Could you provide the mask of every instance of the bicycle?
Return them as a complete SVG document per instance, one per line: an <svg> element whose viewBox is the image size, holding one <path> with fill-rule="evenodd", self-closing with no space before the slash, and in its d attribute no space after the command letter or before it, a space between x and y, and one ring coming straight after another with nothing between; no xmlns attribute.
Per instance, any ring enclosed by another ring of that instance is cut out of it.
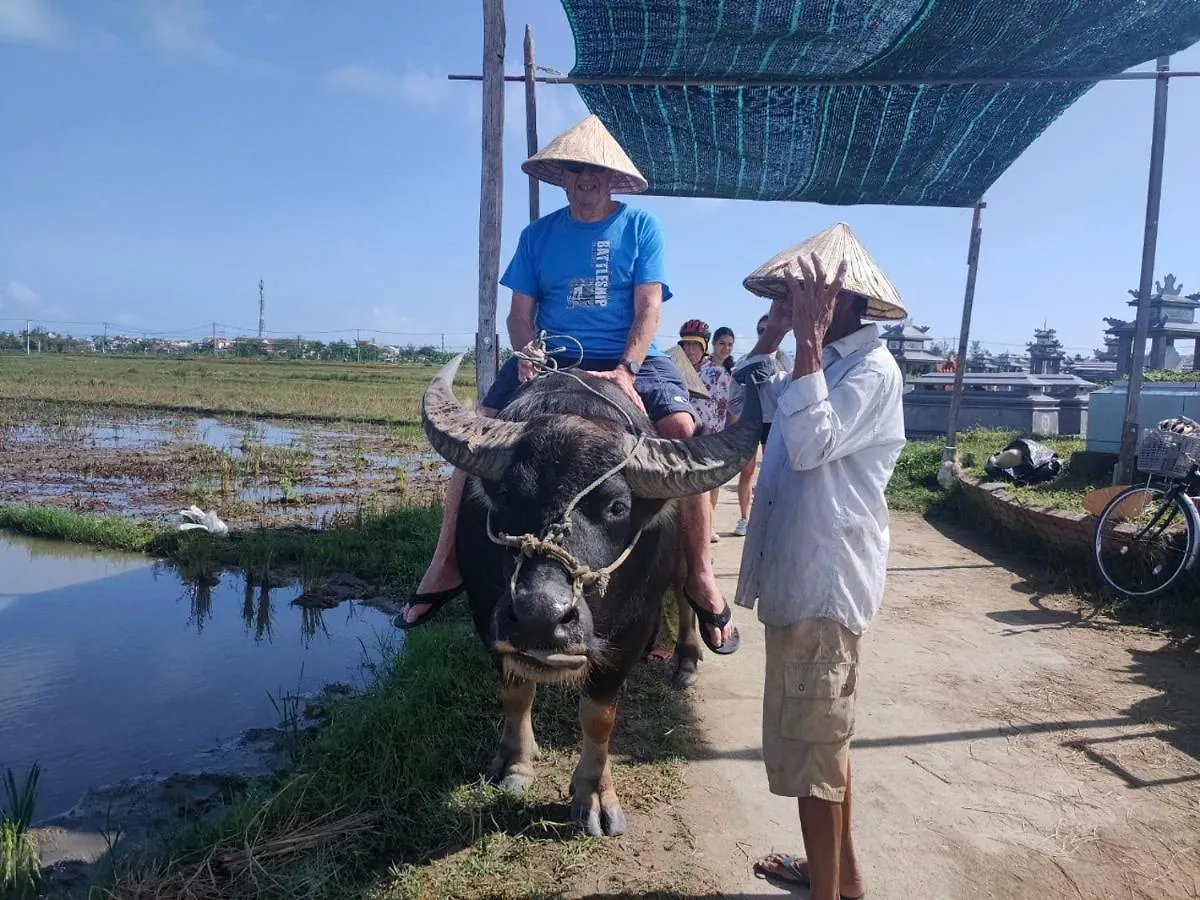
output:
<svg viewBox="0 0 1200 900"><path fill-rule="evenodd" d="M1200 515L1195 498L1200 496L1200 433L1180 433L1161 426L1145 430L1138 456L1138 469L1149 475L1146 482L1133 485L1117 494L1103 508L1094 533L1093 556L1099 573L1111 588L1131 598L1148 599L1164 593L1195 565L1200 549Z"/></svg>

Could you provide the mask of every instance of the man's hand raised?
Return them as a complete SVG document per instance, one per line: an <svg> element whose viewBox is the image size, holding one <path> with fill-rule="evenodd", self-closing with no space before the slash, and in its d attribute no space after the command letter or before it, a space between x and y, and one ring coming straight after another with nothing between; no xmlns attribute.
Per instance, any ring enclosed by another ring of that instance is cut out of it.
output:
<svg viewBox="0 0 1200 900"><path fill-rule="evenodd" d="M822 261L813 253L809 261L799 256L797 261L802 281L789 272L784 276L791 307L791 323L796 338L797 352L795 375L799 376L818 371L821 366L821 354L825 336L832 322L838 295L842 288L846 270L845 259L841 262L832 281L828 281Z"/></svg>

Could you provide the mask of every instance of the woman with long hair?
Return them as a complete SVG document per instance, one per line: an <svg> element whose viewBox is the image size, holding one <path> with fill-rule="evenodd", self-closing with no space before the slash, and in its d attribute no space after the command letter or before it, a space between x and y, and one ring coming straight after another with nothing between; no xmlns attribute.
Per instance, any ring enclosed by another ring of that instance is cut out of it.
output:
<svg viewBox="0 0 1200 900"><path fill-rule="evenodd" d="M694 401L701 422L708 433L718 432L734 424L738 417L737 400L740 386L733 381L731 374L734 362L732 354L735 338L733 331L727 327L720 327L713 333L711 353L700 361L697 370L701 379L709 390L710 399ZM711 500L714 510L718 502L720 488L715 488L711 493ZM712 541L720 539L714 527Z"/></svg>

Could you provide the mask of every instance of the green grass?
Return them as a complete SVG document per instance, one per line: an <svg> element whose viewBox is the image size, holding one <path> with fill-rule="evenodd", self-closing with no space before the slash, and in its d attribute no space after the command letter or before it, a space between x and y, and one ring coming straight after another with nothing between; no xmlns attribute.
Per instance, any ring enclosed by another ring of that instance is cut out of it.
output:
<svg viewBox="0 0 1200 900"><path fill-rule="evenodd" d="M19 786L12 769L4 769L3 783L5 804L0 810L0 897L19 897L34 896L40 881L40 861L37 845L30 831L40 775L40 768L35 762Z"/></svg>
<svg viewBox="0 0 1200 900"><path fill-rule="evenodd" d="M437 368L430 366L357 365L313 362L191 358L171 359L104 356L39 355L27 356L0 355L0 408L17 401L66 406L70 412L83 407L117 407L162 411L178 411L209 415L254 415L309 420L383 423L413 427L417 423L420 398ZM456 380L457 391L464 400L473 396L474 372L464 367ZM22 424L9 418L7 424Z"/></svg>
<svg viewBox="0 0 1200 900"><path fill-rule="evenodd" d="M887 492L890 508L925 513L953 507L953 498L941 490L936 479L944 444L943 440L916 440L908 442L901 454ZM1034 506L1078 512L1082 512L1082 498L1091 490L1112 483L1108 477L1087 477L1071 470L1071 454L1084 449L1084 440L1072 437L1050 437L1035 439L1058 452L1064 467L1052 482L1024 487L1009 486L1008 490L1021 502ZM1016 431L997 429L972 429L960 433L956 443L961 465L966 476L989 479L984 467L988 459L1019 435Z"/></svg>
<svg viewBox="0 0 1200 900"><path fill-rule="evenodd" d="M344 571L370 581L385 581L408 587L415 584L433 552L441 514L439 508L412 506L377 514L366 508L334 521L331 527L316 532L306 529L238 531L223 539L201 531L180 532L167 527L116 518L90 516L50 507L22 504L0 505L0 529L38 537L61 540L129 552L141 552L174 561L185 578L207 570L235 567L264 578L276 569L297 568L314 578Z"/></svg>
<svg viewBox="0 0 1200 900"><path fill-rule="evenodd" d="M163 852L124 860L101 893L111 897L185 896L196 898L307 898L528 895L555 889L584 863L606 850L561 822L560 791L577 756L576 696L566 690L542 688L535 706L534 728L543 751L538 780L527 797L517 798L481 783L479 776L495 747L499 733L498 676L478 641L461 622L441 620L412 633L402 656L387 658L374 687L362 697L333 704L327 727L299 752L294 766L240 799L223 818L173 836ZM677 798L682 789L680 752L690 716L683 696L669 688L657 670L644 669L632 679L623 701L618 730L627 758L613 773L628 810Z"/></svg>
<svg viewBox="0 0 1200 900"><path fill-rule="evenodd" d="M128 552L151 552L167 532L165 528L124 519L87 516L54 507L26 504L0 504L0 530L8 530L36 537L55 539Z"/></svg>

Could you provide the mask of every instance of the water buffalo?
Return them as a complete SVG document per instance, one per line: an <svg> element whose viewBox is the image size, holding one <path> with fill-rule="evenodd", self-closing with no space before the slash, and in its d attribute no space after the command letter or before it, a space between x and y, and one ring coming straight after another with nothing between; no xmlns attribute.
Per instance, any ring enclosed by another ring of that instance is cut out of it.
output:
<svg viewBox="0 0 1200 900"><path fill-rule="evenodd" d="M752 391L740 423L721 433L677 441L658 438L650 421L613 384L581 372L555 372L526 383L496 420L459 405L451 387L461 356L442 369L429 386L422 402L422 425L436 452L469 475L457 526L457 548L475 627L502 673L504 728L489 774L506 788L522 791L531 783L537 750L530 712L538 682L576 683L581 689L582 754L571 781L571 817L595 836L621 834L626 823L610 774L608 750L619 690L634 665L651 649L665 589L676 579L681 552L673 499L707 492L734 477L757 448L761 416Z"/></svg>

